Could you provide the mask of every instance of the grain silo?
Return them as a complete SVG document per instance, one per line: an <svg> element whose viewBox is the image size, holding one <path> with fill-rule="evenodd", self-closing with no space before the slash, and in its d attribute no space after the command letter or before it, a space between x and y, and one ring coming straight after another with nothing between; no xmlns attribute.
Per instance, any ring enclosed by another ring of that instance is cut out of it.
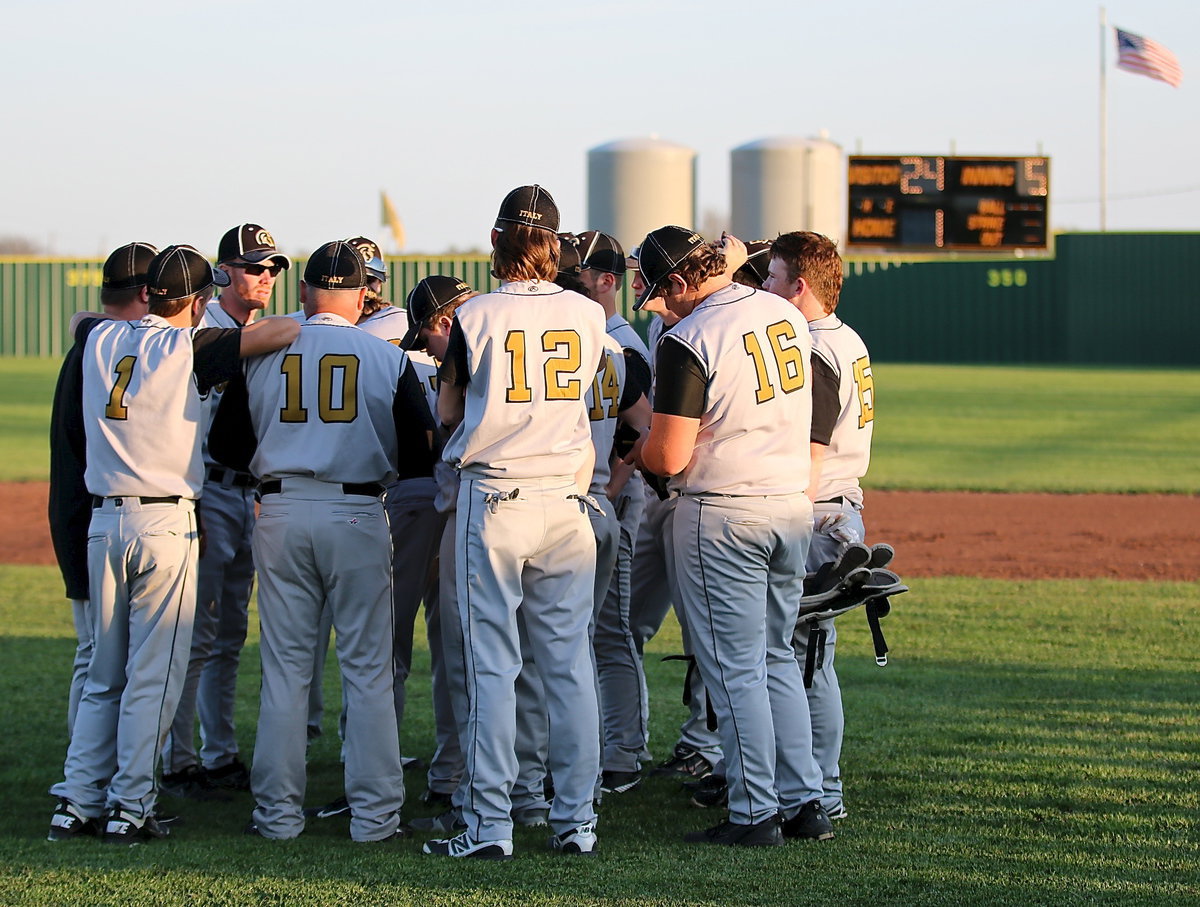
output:
<svg viewBox="0 0 1200 907"><path fill-rule="evenodd" d="M741 145L731 151L731 222L734 235L745 239L771 238L781 233L797 230L810 230L824 234L839 243L844 233L845 211L845 163L841 147L823 136L819 138L771 137Z"/></svg>
<svg viewBox="0 0 1200 907"><path fill-rule="evenodd" d="M640 243L647 233L664 225L673 224L695 228L695 175L696 153L690 148L653 137L618 140L588 150L588 203L586 228L600 230L616 237L627 250Z"/></svg>

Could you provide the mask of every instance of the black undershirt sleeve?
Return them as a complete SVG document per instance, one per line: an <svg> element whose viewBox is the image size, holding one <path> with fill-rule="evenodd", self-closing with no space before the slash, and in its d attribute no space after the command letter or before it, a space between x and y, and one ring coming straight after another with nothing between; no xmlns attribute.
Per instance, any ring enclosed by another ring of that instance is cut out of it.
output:
<svg viewBox="0 0 1200 907"><path fill-rule="evenodd" d="M811 358L813 380L812 393L812 421L810 435L811 442L827 446L830 444L833 432L840 410L838 377L830 365L821 357L814 354Z"/></svg>
<svg viewBox="0 0 1200 907"><path fill-rule="evenodd" d="M239 374L241 370L240 343L240 328L204 328L196 331L193 337L193 351L194 359L193 368L201 394L207 393L210 388Z"/></svg>
<svg viewBox="0 0 1200 907"><path fill-rule="evenodd" d="M244 373L239 369L238 373L227 381L209 430L208 441L209 455L217 462L237 471L250 472L250 463L257 449L257 440L250 414L248 392Z"/></svg>
<svg viewBox="0 0 1200 907"><path fill-rule="evenodd" d="M447 347L446 355L438 371L439 384L444 382L452 386L465 387L469 381L467 349L465 339L459 323L456 319L452 325Z"/></svg>
<svg viewBox="0 0 1200 907"><path fill-rule="evenodd" d="M653 380L650 376L650 365L645 356L630 347L625 347L625 384L629 385L632 396L628 405L624 400L620 403L620 408L624 409L637 401L637 394L643 394L650 397L650 384Z"/></svg>
<svg viewBox="0 0 1200 907"><path fill-rule="evenodd" d="M706 410L707 386L707 376L702 364L694 352L685 344L668 334L659 343L656 355L656 382L654 392L654 412L691 418L700 419Z"/></svg>
<svg viewBox="0 0 1200 907"><path fill-rule="evenodd" d="M619 408L623 410L634 404L640 395L645 394L648 398L650 391L652 378L649 365L645 358L637 350L625 347L624 352L626 367L626 387L623 393Z"/></svg>
<svg viewBox="0 0 1200 907"><path fill-rule="evenodd" d="M397 480L431 476L433 467L433 452L430 445L429 435L435 428L432 415L418 378L410 362L406 361L404 369L399 377L392 408L398 444Z"/></svg>

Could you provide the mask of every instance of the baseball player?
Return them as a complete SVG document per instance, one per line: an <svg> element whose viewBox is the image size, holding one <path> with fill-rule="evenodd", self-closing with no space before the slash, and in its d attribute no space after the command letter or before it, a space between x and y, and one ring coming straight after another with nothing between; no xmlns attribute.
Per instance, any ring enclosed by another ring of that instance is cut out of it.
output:
<svg viewBox="0 0 1200 907"><path fill-rule="evenodd" d="M807 497L811 395L810 343L806 323L793 307L770 295L731 282L724 254L684 227L665 227L648 234L638 257L646 298L661 294L668 308L682 319L661 339L657 351L654 417L641 457L641 466L670 479L671 490L679 496L672 518L676 579L699 670L717 715L729 782L729 819L709 829L684 835L689 842L745 846L780 845L784 837L832 838L832 828L821 806L821 776L812 755L803 679L791 645L804 578L813 509Z"/></svg>
<svg viewBox="0 0 1200 907"><path fill-rule="evenodd" d="M247 472L226 468L214 460L204 443L205 483L198 510L206 544L199 560L196 614L186 681L163 753L162 790L171 795L206 799L220 796L213 789L249 790L249 771L239 756L234 720L237 669L247 633L248 609L254 574L251 545L255 514L254 490L258 482ZM277 277L292 264L277 248L272 235L259 224L245 223L227 230L218 246L218 267L230 277L229 284L206 308L203 327L235 328L250 324L269 305ZM217 410L223 388L218 385L205 397L209 416ZM198 755L193 730L198 712L202 745Z"/></svg>
<svg viewBox="0 0 1200 907"><path fill-rule="evenodd" d="M807 321L813 344L813 415L811 441L812 469L809 494L814 503L814 532L806 567L810 574L837 557L847 543L864 541L862 478L869 466L874 417L873 379L868 350L859 335L835 315L843 279L842 261L834 243L826 237L812 232L795 232L782 235L772 245L766 289L790 301ZM832 820L846 816L839 765L844 726L841 692L834 666L836 631L834 619L819 622L819 631L825 635L823 657L807 691L813 739L813 754L823 773L822 803ZM808 637L800 633L795 655L802 666L807 655Z"/></svg>
<svg viewBox="0 0 1200 907"><path fill-rule="evenodd" d="M48 512L51 537L72 609L77 639L68 704L67 726L69 738L74 723L93 649L92 620L88 588L87 561L87 538L92 509L84 478L86 463L86 440L82 414L82 344L74 344L64 357L52 403L50 443L51 447ZM134 242L114 250L103 264L100 300L104 314L115 321L140 321L147 313L146 271L158 249L147 243Z"/></svg>
<svg viewBox="0 0 1200 907"><path fill-rule="evenodd" d="M202 488L202 391L238 373L239 358L276 349L297 336L299 326L285 319L270 319L242 330L196 329L214 285L226 285L229 279L189 246L170 246L154 257L146 270L150 313L137 323L77 318L76 343L85 344L83 356L83 416L87 440L85 481L94 503L88 539L89 588L94 612L94 650L64 768L64 779L50 790L60 800L51 821L49 839L62 840L96 832L112 843L132 843L168 833L155 819L157 757L181 690L188 658L196 592L197 532L193 505Z"/></svg>
<svg viewBox="0 0 1200 907"><path fill-rule="evenodd" d="M598 712L588 633L596 553L585 515L593 456L584 391L600 365L605 335L602 312L592 301L554 285L559 255L558 210L551 196L539 186L522 186L505 196L492 233L494 271L503 282L497 291L469 300L457 310L445 360L439 371L439 418L454 429L443 458L461 471L456 542L458 607L466 649L469 707L465 749L468 792L463 804L464 831L455 837L427 841L424 852L451 856L505 859L512 857L511 787L517 775L515 682L522 663L517 614L521 610L545 693L551 728L548 759L556 790L550 814L551 846L562 853L588 854L597 851L593 790L599 771Z"/></svg>
<svg viewBox="0 0 1200 907"><path fill-rule="evenodd" d="M635 538L643 517L645 486L631 466L616 458L610 465L606 458L602 474L608 485L603 489L619 522L615 561L597 616L593 643L596 657L604 730L602 769L602 792L623 793L640 784L640 761L646 737L645 722L649 713L640 659L630 620L630 576ZM626 377L623 393L639 403L622 405L621 420L639 437L648 424L651 373L647 346L625 318L617 312L617 295L624 282L626 255L615 238L598 231L586 231L577 238L581 264L580 279L605 312L607 333L619 347ZM644 406L644 411L631 412L633 405Z"/></svg>
<svg viewBox="0 0 1200 907"><path fill-rule="evenodd" d="M402 726L405 702L405 682L410 672L415 615L429 583L426 579L436 556L444 519L434 507L436 484L431 475L403 479L388 485L384 499L392 541L395 681L394 692L398 730ZM346 240L363 257L368 276L362 314L357 323L357 327L398 347L410 326L406 311L389 303L382 294L388 274L377 243L363 236ZM319 736L323 704L322 680L332 626L332 613L326 608L321 617L314 666L314 682L310 688L308 738ZM436 365L422 352L409 353L407 358L432 409L436 404ZM348 800L342 796L321 807L308 808L305 813L322 819L350 813ZM345 690L339 724L340 735L345 736ZM402 765L420 762L402 758Z"/></svg>
<svg viewBox="0 0 1200 907"><path fill-rule="evenodd" d="M341 240L322 245L308 260L300 289L306 317L297 340L284 350L247 364L245 381L255 449L248 465L259 479L260 515L253 534L254 561L259 566L262 678L258 739L252 769L252 788L257 804L246 832L273 839L293 838L303 831L307 702L322 609L331 608L346 701L345 789L351 812L350 833L354 841L381 841L406 833L398 818L404 795L393 693L390 536L381 499L385 483L430 472L432 418L406 356L397 347L357 329L369 273L356 248ZM228 456L227 460L246 460L246 452Z"/></svg>

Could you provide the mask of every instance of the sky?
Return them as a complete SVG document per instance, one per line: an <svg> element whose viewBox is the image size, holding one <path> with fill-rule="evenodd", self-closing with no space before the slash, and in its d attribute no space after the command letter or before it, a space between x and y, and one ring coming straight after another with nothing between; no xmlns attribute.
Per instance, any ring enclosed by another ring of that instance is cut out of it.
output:
<svg viewBox="0 0 1200 907"><path fill-rule="evenodd" d="M1 0L7 37L0 63L3 165L0 175L0 237L27 237L51 255L101 257L123 242L190 243L212 255L223 231L246 220L267 226L283 250L302 255L329 239L365 233L394 253L380 221L379 192L386 190L406 225L408 254L484 246L500 200L512 187L537 181L555 194L566 229L586 229L586 150L616 139L655 135L698 151L697 211L729 212L729 150L762 137L827 135L851 154L1049 155L1052 230L1099 229L1100 6L1086 0L854 2L677 0L633 2L309 2ZM1113 0L1106 5L1108 23L1156 40L1176 53L1185 74L1181 88L1115 69L1115 40L1107 39L1109 230L1200 230L1200 4L1192 0Z"/></svg>

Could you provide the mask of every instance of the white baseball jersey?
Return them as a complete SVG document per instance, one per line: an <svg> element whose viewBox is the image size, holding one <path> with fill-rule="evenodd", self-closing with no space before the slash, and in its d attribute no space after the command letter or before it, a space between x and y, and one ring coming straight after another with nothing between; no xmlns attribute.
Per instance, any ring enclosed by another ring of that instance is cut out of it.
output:
<svg viewBox="0 0 1200 907"><path fill-rule="evenodd" d="M623 349L633 349L645 359L648 365L652 363L647 345L636 331L623 316L618 313L608 319L605 326L606 332L618 342Z"/></svg>
<svg viewBox="0 0 1200 907"><path fill-rule="evenodd" d="M664 334L659 342L656 411L663 402L663 356L681 352L667 349L669 344L680 344L688 350L705 384L704 409L693 456L683 471L669 481L672 489L686 494L773 495L801 492L806 488L810 468L809 437L811 421L811 342L807 323L794 306L775 295L734 283L708 296L686 317Z"/></svg>
<svg viewBox="0 0 1200 907"><path fill-rule="evenodd" d="M465 374L457 375L458 384L466 384L465 417L445 446L444 460L481 476L524 478L574 475L583 464L590 441L590 423L583 397L599 366L605 341L603 310L592 300L546 281L505 282L494 292L472 298L456 310L456 328L465 346Z"/></svg>
<svg viewBox="0 0 1200 907"><path fill-rule="evenodd" d="M359 328L394 345L398 346L408 329L408 318L405 310L392 305L386 305L358 324Z"/></svg>
<svg viewBox="0 0 1200 907"><path fill-rule="evenodd" d="M392 409L395 389L408 360L402 350L359 329L335 314L317 313L303 323L299 338L285 349L247 361L246 372L251 418L258 444L250 469L260 480L288 476L305 476L332 483L390 482L395 476L397 438Z"/></svg>
<svg viewBox="0 0 1200 907"><path fill-rule="evenodd" d="M862 492L859 480L866 474L869 464L873 431L874 409L873 379L868 352L860 336L833 313L809 323L814 355L824 361L838 378L838 394L839 412L822 465L816 500L825 501L841 496L857 505L862 504Z"/></svg>
<svg viewBox="0 0 1200 907"><path fill-rule="evenodd" d="M609 335L605 342L604 365L594 376L585 396L591 430L591 437L595 452L595 465L589 491L592 495L603 494L611 476L611 456L617 427L619 410L626 380L626 363L622 347Z"/></svg>
<svg viewBox="0 0 1200 907"><path fill-rule="evenodd" d="M148 315L138 322L106 322L95 326L88 335L83 358L83 409L87 440L85 481L89 492L99 497L134 496L176 496L195 499L200 495L204 476L200 444L205 422L196 369L197 329L175 327L159 316ZM203 332L206 339L233 343L232 354L225 356L224 378L237 371L237 332Z"/></svg>

